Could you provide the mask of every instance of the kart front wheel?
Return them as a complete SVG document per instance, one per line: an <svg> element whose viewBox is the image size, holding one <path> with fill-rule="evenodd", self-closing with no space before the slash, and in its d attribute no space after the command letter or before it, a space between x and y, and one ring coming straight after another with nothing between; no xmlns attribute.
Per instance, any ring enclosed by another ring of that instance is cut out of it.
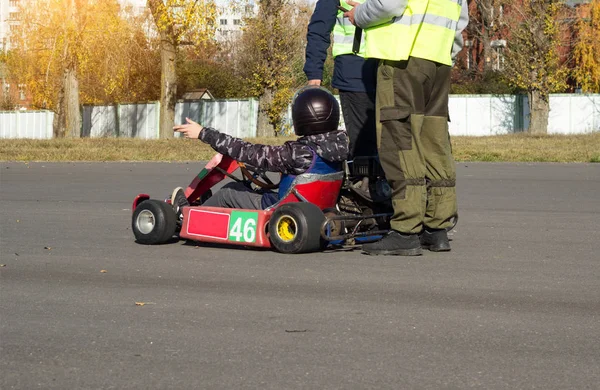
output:
<svg viewBox="0 0 600 390"><path fill-rule="evenodd" d="M300 202L298 203L288 203L283 205L276 209L271 217L268 228L271 242L274 248L283 253L305 253L319 251L322 247L322 240L320 232L322 224L325 220L325 216L321 210L315 205L311 203Z"/></svg>
<svg viewBox="0 0 600 390"><path fill-rule="evenodd" d="M151 200L142 201L135 210L132 219L132 229L137 242L142 244L153 245L165 243L170 240L175 233L177 226L177 218L172 206L162 201L155 200Z"/></svg>

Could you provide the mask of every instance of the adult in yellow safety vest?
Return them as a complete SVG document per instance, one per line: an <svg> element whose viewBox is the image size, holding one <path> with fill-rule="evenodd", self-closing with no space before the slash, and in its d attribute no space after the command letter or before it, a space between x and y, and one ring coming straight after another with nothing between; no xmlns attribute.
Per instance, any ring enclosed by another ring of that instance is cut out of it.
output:
<svg viewBox="0 0 600 390"><path fill-rule="evenodd" d="M363 252L376 255L420 255L423 248L433 251L450 251L450 246L446 229L452 225L452 220L458 214L455 185L456 175L448 129L448 102L450 86L450 72L456 55L463 47L462 33L468 22L468 6L466 0L367 0L362 4L352 1L347 2L354 8L344 14L353 24L366 30L366 56L380 59L377 76L376 112L378 152L383 169L392 188L393 215L391 219L391 232L378 242L363 245Z"/></svg>
<svg viewBox="0 0 600 390"><path fill-rule="evenodd" d="M375 120L375 101L376 79L378 60L374 59L365 60L365 43L364 34L345 18L339 7L353 8L343 1L335 0L318 0L308 26L305 64L304 69L309 85L321 85L323 81L324 66L333 35L332 53L334 58L334 66L331 86L338 89L344 122L350 142L350 160L355 156L372 156L377 154Z"/></svg>

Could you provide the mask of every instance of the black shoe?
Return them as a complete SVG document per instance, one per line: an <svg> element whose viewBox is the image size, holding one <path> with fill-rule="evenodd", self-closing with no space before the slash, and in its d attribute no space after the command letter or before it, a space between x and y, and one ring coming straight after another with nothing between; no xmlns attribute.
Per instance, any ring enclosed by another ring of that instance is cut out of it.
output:
<svg viewBox="0 0 600 390"><path fill-rule="evenodd" d="M182 187L178 187L173 190L171 197L171 204L174 210L178 216L181 216L183 207L189 206L189 203Z"/></svg>
<svg viewBox="0 0 600 390"><path fill-rule="evenodd" d="M417 256L422 254L422 250L418 235L416 234L404 234L393 230L379 241L373 243L365 244L361 247L364 253L372 255L389 255L412 256Z"/></svg>
<svg viewBox="0 0 600 390"><path fill-rule="evenodd" d="M434 252L443 252L452 250L451 249L446 229L425 229L420 236L420 242L423 248L428 249Z"/></svg>

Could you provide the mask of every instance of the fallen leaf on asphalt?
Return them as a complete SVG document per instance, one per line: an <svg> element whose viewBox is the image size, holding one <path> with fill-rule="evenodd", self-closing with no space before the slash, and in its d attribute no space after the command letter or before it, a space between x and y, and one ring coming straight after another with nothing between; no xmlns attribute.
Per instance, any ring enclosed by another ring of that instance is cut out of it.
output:
<svg viewBox="0 0 600 390"><path fill-rule="evenodd" d="M19 223L21 221L17 219L16 222Z"/></svg>
<svg viewBox="0 0 600 390"><path fill-rule="evenodd" d="M102 270L99 272L103 273L107 273L107 270Z"/></svg>
<svg viewBox="0 0 600 390"><path fill-rule="evenodd" d="M286 333L304 333L308 331L305 329L303 330L285 330Z"/></svg>
<svg viewBox="0 0 600 390"><path fill-rule="evenodd" d="M0 267L6 267L6 264L0 264Z"/></svg>
<svg viewBox="0 0 600 390"><path fill-rule="evenodd" d="M146 304L143 302L135 302L135 305L138 306L143 306Z"/></svg>
<svg viewBox="0 0 600 390"><path fill-rule="evenodd" d="M48 246L45 246L44 249L49 250L53 249L52 248Z"/></svg>
<svg viewBox="0 0 600 390"><path fill-rule="evenodd" d="M14 254L17 256L19 256L19 254L17 253Z"/></svg>

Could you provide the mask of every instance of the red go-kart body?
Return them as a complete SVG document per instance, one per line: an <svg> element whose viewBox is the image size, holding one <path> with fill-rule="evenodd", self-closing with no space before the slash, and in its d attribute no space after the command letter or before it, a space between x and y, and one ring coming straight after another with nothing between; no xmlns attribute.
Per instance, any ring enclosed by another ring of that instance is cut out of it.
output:
<svg viewBox="0 0 600 390"><path fill-rule="evenodd" d="M325 243L321 234L326 218L322 210L335 208L343 181L343 172L320 175L310 174L298 175L288 190L276 204L264 210L250 210L201 206L201 201L209 192L212 187L227 177L236 178L231 174L241 166L238 162L226 156L216 155L194 179L184 192L191 206L183 208L181 217L177 218L169 200L164 201L152 200L148 194L139 194L132 203L133 214L132 227L138 242L148 244L158 244L171 241L177 233L180 238L203 242L271 248L287 253L298 253L319 250Z"/></svg>

